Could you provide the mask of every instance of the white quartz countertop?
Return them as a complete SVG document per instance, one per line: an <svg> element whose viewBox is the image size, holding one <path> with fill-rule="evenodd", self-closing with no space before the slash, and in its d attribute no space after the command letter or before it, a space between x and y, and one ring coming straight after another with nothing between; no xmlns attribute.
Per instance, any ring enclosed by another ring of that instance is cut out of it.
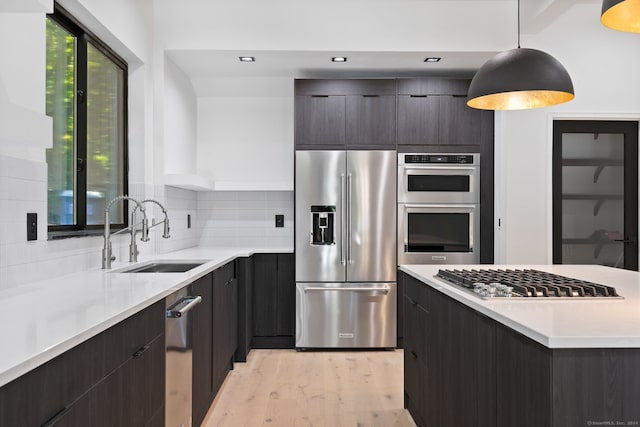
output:
<svg viewBox="0 0 640 427"><path fill-rule="evenodd" d="M507 266L491 265L402 265L401 270L445 294L483 314L515 330L549 348L640 348L640 273L601 266L569 265L511 265ZM445 269L529 268L616 287L617 293L624 299L593 299L585 298L548 300L544 298L528 299L504 298L482 299L467 290L434 277L440 268Z"/></svg>
<svg viewBox="0 0 640 427"><path fill-rule="evenodd" d="M118 270L135 265L124 262L113 263L112 270L91 270L33 283L0 291L0 308L4 321L0 323L0 340L2 347L0 354L0 387L114 325L135 313L162 299L211 271L238 257L250 256L254 253L292 253L293 247L265 248L231 248L197 247L139 260L139 265L154 260L187 260L206 261L203 265L184 273L119 273Z"/></svg>

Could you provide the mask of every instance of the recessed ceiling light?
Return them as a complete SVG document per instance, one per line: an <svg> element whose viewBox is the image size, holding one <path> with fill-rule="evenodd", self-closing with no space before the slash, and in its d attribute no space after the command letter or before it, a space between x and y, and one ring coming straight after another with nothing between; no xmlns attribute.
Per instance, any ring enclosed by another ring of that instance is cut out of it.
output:
<svg viewBox="0 0 640 427"><path fill-rule="evenodd" d="M332 62L347 62L347 57L332 57Z"/></svg>
<svg viewBox="0 0 640 427"><path fill-rule="evenodd" d="M429 57L425 58L424 62L439 62L441 59L441 57Z"/></svg>
<svg viewBox="0 0 640 427"><path fill-rule="evenodd" d="M255 62L255 57L249 56L240 56L239 59L242 62Z"/></svg>

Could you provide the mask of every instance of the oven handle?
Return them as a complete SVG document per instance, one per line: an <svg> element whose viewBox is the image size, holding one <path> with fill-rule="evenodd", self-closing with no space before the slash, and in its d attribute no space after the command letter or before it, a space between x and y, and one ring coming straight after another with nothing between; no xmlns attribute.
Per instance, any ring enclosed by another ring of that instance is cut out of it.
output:
<svg viewBox="0 0 640 427"><path fill-rule="evenodd" d="M451 208L460 209L475 210L480 206L477 204L409 204L405 203L401 204L406 208L411 209L417 209L440 208Z"/></svg>
<svg viewBox="0 0 640 427"><path fill-rule="evenodd" d="M448 166L406 166L405 164L404 169L405 171L414 170L418 170L422 171L427 170L444 171L442 170L461 171L477 171L479 168L479 166L454 166L456 167Z"/></svg>
<svg viewBox="0 0 640 427"><path fill-rule="evenodd" d="M304 293L311 292L333 291L344 292L350 291L357 292L366 292L377 291L386 294L390 293L390 288L387 286L379 288L380 287L308 287L304 288Z"/></svg>

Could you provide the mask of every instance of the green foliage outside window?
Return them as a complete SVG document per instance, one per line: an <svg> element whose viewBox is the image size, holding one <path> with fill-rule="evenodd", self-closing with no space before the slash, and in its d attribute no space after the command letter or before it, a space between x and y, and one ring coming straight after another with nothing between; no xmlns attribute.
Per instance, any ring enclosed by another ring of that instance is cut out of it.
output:
<svg viewBox="0 0 640 427"><path fill-rule="evenodd" d="M53 144L46 154L48 167L48 222L50 227L72 226L78 229L102 224L105 204L117 195L126 193L125 122L125 93L126 63L114 59L113 53L106 54L106 47L87 36L82 28L71 30L50 16L46 21L46 113L53 118ZM115 224L124 224L126 220L123 209L114 209L111 214ZM83 64L79 58L85 58Z"/></svg>

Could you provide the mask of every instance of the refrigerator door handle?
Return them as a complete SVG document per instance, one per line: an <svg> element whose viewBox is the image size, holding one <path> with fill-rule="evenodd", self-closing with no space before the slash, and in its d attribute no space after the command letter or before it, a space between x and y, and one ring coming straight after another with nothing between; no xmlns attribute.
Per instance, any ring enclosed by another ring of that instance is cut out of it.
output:
<svg viewBox="0 0 640 427"><path fill-rule="evenodd" d="M380 292L387 295L390 291L389 285L384 287L305 287L304 290L305 293L312 292L327 292L325 291L334 292Z"/></svg>
<svg viewBox="0 0 640 427"><path fill-rule="evenodd" d="M341 173L340 178L341 182L340 187L340 202L342 206L341 212L340 237L341 235L340 242L340 253L341 265L346 265L345 250L344 251L345 227L345 220L346 220L344 212L345 200L345 175Z"/></svg>
<svg viewBox="0 0 640 427"><path fill-rule="evenodd" d="M352 223L352 175L350 172L347 176L347 233L346 237L347 241L347 261L349 265L353 265L353 259L351 258L352 252L352 247L351 249L352 241L351 231Z"/></svg>

